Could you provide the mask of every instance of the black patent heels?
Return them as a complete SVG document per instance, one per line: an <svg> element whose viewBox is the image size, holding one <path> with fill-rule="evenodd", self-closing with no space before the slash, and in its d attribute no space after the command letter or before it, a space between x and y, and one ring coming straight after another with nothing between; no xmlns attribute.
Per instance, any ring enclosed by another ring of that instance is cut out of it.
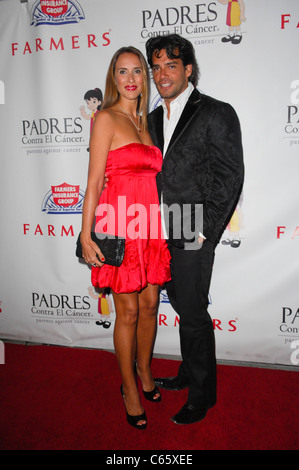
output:
<svg viewBox="0 0 299 470"><path fill-rule="evenodd" d="M129 415L126 409L127 422L132 426L137 429L142 430L146 429L147 425L147 421L146 414L145 412L140 415L135 416L133 415ZM124 400L124 395L123 386L121 385L120 389L123 400ZM137 424L141 421L145 421L145 423L141 424Z"/></svg>
<svg viewBox="0 0 299 470"><path fill-rule="evenodd" d="M149 401L154 402L161 402L161 394L158 387L156 385L155 387L152 391L148 392L147 392L143 390L144 397Z"/></svg>
<svg viewBox="0 0 299 470"><path fill-rule="evenodd" d="M149 401L154 402L161 402L161 398L162 399L160 391L156 384L153 390L148 392L147 392L142 389L144 397ZM142 383L142 381L138 373L138 369L137 362L135 362L135 370L136 378L138 375Z"/></svg>

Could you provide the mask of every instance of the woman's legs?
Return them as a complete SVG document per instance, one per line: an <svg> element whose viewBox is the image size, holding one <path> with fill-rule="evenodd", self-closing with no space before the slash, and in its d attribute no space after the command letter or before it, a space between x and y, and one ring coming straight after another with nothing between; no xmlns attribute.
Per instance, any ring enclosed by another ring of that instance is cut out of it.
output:
<svg viewBox="0 0 299 470"><path fill-rule="evenodd" d="M142 386L144 391L148 392L153 390L155 385L150 368L151 359L157 330L157 318L159 286L149 284L141 293L123 294L113 294L116 313L116 318L114 332L114 342L116 354L121 374L127 412L132 415L140 415L143 411L139 396L135 379L135 372L134 368L136 357L138 366L138 374L142 382Z"/></svg>
<svg viewBox="0 0 299 470"><path fill-rule="evenodd" d="M137 333L138 311L138 293L126 294L119 294L113 293L116 312L116 318L114 332L114 340L115 350L121 374L126 409L129 415L136 416L141 415L144 411L141 404L135 379L134 366L136 355L136 341ZM139 426L145 422L140 421Z"/></svg>
<svg viewBox="0 0 299 470"><path fill-rule="evenodd" d="M114 301L116 312L116 318L114 330L114 344L121 375L126 407L128 414L135 416L142 414L144 410L142 408L135 378L135 361L137 357L138 370L138 374L141 378L143 390L147 392L152 391L155 385L150 368L151 359L157 330L157 317L159 286L153 285L149 285L141 293L123 294L119 294L113 293ZM144 424L141 420L139 424Z"/></svg>
<svg viewBox="0 0 299 470"><path fill-rule="evenodd" d="M139 305L139 313L137 329L137 366L138 374L142 382L143 391L150 392L156 387L151 373L150 366L157 329L157 316L158 304L159 286L149 284L148 287L141 292L138 297ZM159 397L158 393L155 398Z"/></svg>

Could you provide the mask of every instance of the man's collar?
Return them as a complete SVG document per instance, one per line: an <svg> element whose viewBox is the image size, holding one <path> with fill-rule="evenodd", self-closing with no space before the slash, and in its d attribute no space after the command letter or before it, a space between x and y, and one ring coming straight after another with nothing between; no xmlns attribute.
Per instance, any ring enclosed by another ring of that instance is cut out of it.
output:
<svg viewBox="0 0 299 470"><path fill-rule="evenodd" d="M190 82L188 82L188 85L186 89L176 98L170 103L171 105L175 103L179 104L178 105L184 107L187 102L189 98L195 89L193 84ZM162 101L162 105L164 110L167 109L166 106L164 98Z"/></svg>

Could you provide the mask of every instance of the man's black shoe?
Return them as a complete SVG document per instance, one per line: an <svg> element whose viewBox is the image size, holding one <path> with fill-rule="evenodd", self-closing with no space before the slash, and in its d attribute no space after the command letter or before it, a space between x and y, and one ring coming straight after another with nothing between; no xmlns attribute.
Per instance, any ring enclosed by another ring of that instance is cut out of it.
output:
<svg viewBox="0 0 299 470"><path fill-rule="evenodd" d="M182 390L189 387L188 386L187 384L183 384L179 381L178 377L169 377L167 378L155 378L154 380L157 386L163 389L168 390L177 391Z"/></svg>
<svg viewBox="0 0 299 470"><path fill-rule="evenodd" d="M200 421L204 419L206 415L208 410L205 408L199 408L187 403L186 403L178 413L170 419L176 424L181 425L191 424Z"/></svg>

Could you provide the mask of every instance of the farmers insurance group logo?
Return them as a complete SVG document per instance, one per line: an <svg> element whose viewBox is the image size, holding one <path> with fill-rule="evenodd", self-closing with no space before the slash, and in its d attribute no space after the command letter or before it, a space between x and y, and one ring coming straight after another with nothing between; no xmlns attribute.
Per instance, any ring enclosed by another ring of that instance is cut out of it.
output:
<svg viewBox="0 0 299 470"><path fill-rule="evenodd" d="M81 20L86 19L82 8L77 0L37 0L34 4L32 9L31 16L31 25L37 26L42 24L59 25L64 24L77 23Z"/></svg>
<svg viewBox="0 0 299 470"><path fill-rule="evenodd" d="M85 194L80 188L81 187L75 185L71 185L67 183L64 183L56 186L51 186L51 188L44 198L42 205L42 211L48 214L66 214L64 213L73 214L81 214L82 212L83 203Z"/></svg>

